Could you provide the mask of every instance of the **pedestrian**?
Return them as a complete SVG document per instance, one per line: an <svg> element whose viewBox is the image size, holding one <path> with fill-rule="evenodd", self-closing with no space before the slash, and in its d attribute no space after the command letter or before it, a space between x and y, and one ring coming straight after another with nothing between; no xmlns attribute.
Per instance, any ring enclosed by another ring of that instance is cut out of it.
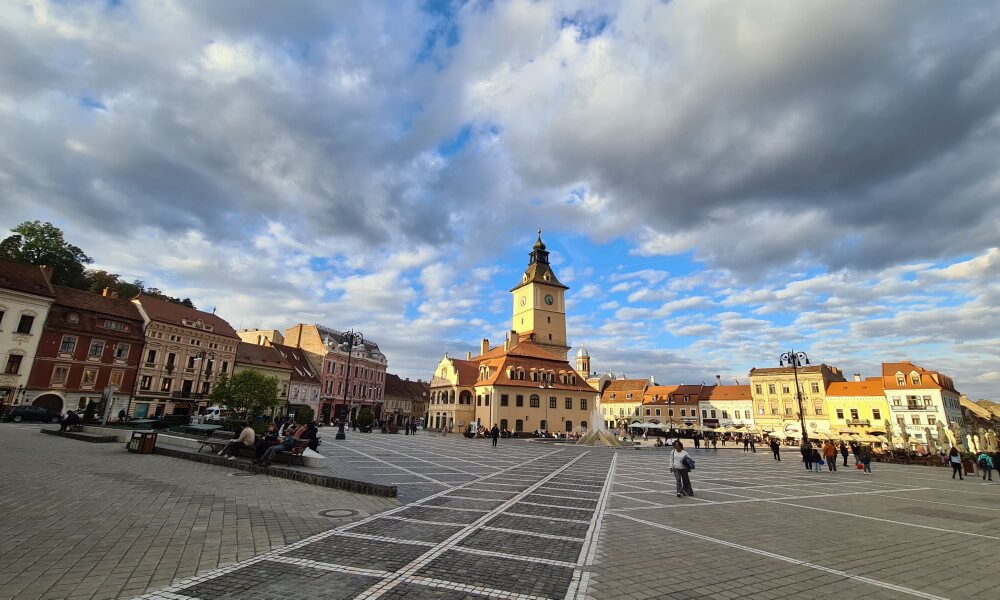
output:
<svg viewBox="0 0 1000 600"><path fill-rule="evenodd" d="M983 474L983 481L987 480L992 481L992 471L994 468L992 457L985 452L981 452L977 458L977 462Z"/></svg>
<svg viewBox="0 0 1000 600"><path fill-rule="evenodd" d="M497 425L495 423L490 432L492 440L492 444L494 448L497 447L499 436L500 438L500 431Z"/></svg>
<svg viewBox="0 0 1000 600"><path fill-rule="evenodd" d="M770 442L770 448L773 454L774 460L780 461L780 444L776 438L772 438Z"/></svg>
<svg viewBox="0 0 1000 600"><path fill-rule="evenodd" d="M127 413L125 409L121 409L118 414L118 420L119 424L123 424L126 422L127 418Z"/></svg>
<svg viewBox="0 0 1000 600"><path fill-rule="evenodd" d="M71 427L80 425L81 421L80 417L73 410L69 410L64 417L61 422L60 431L65 431Z"/></svg>
<svg viewBox="0 0 1000 600"><path fill-rule="evenodd" d="M846 467L848 466L848 459L849 451L847 446L843 440L841 440L839 448L841 454L843 458L843 466Z"/></svg>
<svg viewBox="0 0 1000 600"><path fill-rule="evenodd" d="M694 462L689 455L683 448L683 444L678 440L674 442L674 448L671 452L670 463L670 469L675 477L677 497L688 496L694 496L689 476L690 470L694 468Z"/></svg>
<svg viewBox="0 0 1000 600"><path fill-rule="evenodd" d="M750 448L752 453L756 453L755 442L755 436L751 434L750 439Z"/></svg>
<svg viewBox="0 0 1000 600"><path fill-rule="evenodd" d="M802 456L805 467L807 471L811 471L813 467L812 451L812 447L807 441L803 441L800 446L800 452Z"/></svg>
<svg viewBox="0 0 1000 600"><path fill-rule="evenodd" d="M949 455L949 460L952 467L952 479L954 479L956 474L958 474L960 480L964 480L962 472L962 467L961 456L957 448L953 446L950 450Z"/></svg>
<svg viewBox="0 0 1000 600"><path fill-rule="evenodd" d="M871 474L872 473L870 465L872 456L871 449L870 447L866 446L859 450L859 460L863 467L863 473Z"/></svg>
<svg viewBox="0 0 1000 600"><path fill-rule="evenodd" d="M814 470L817 473L821 472L821 469L824 462L820 453L819 449L811 446L810 449L810 453Z"/></svg>
<svg viewBox="0 0 1000 600"><path fill-rule="evenodd" d="M851 450L854 457L855 463L855 467L860 461L860 456L861 446L859 442L852 442L850 446L851 446Z"/></svg>
<svg viewBox="0 0 1000 600"><path fill-rule="evenodd" d="M744 451L745 453L749 453L749 447L750 443L749 438L745 437L743 439L743 443Z"/></svg>
<svg viewBox="0 0 1000 600"><path fill-rule="evenodd" d="M717 450L718 436L715 434L713 434L711 440L713 450Z"/></svg>
<svg viewBox="0 0 1000 600"><path fill-rule="evenodd" d="M692 437L695 449L700 449L700 437L696 432Z"/></svg>
<svg viewBox="0 0 1000 600"><path fill-rule="evenodd" d="M829 472L837 472L837 448L829 441L825 441L822 447L822 454L827 466Z"/></svg>
<svg viewBox="0 0 1000 600"><path fill-rule="evenodd" d="M228 441L219 454L231 460L235 459L240 447L249 448L254 446L256 434L249 422L246 422L239 436Z"/></svg>

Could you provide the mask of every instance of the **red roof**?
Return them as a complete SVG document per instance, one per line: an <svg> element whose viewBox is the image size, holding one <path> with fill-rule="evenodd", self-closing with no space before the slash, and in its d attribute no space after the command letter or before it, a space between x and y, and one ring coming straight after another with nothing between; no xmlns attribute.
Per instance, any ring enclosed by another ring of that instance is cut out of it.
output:
<svg viewBox="0 0 1000 600"><path fill-rule="evenodd" d="M6 260L0 260L0 287L24 293L50 298L54 296L52 287L42 268L43 267Z"/></svg>
<svg viewBox="0 0 1000 600"><path fill-rule="evenodd" d="M136 306L131 301L104 296L86 291L60 286L52 286L55 294L55 304L92 312L107 316L136 321L141 324L143 320Z"/></svg>
<svg viewBox="0 0 1000 600"><path fill-rule="evenodd" d="M714 402L719 401L727 401L752 400L751 385L714 385L706 388L707 394L703 394L703 398L707 397L707 399Z"/></svg>
<svg viewBox="0 0 1000 600"><path fill-rule="evenodd" d="M290 366L292 370L292 381L308 381L312 383L320 383L320 379L316 374L304 351L298 348L280 344L271 343L270 346L274 348Z"/></svg>
<svg viewBox="0 0 1000 600"><path fill-rule="evenodd" d="M842 397L865 396L884 396L884 386L881 378L870 378L863 381L829 382L826 389L826 396Z"/></svg>
<svg viewBox="0 0 1000 600"><path fill-rule="evenodd" d="M205 331L219 335L239 339L238 335L228 322L216 315L163 300L147 295L141 294L134 301L138 302L151 320L177 325L198 331ZM199 321L206 325L207 329L202 329L194 325Z"/></svg>
<svg viewBox="0 0 1000 600"><path fill-rule="evenodd" d="M909 389L927 389L931 388L944 389L957 392L951 378L936 371L931 371L918 366L908 361L902 361L891 363L882 363L883 383L886 389L904 390ZM911 375L915 371L919 377L919 384L914 384L911 379ZM897 381L897 373L904 375L905 384L899 385Z"/></svg>
<svg viewBox="0 0 1000 600"><path fill-rule="evenodd" d="M248 343L240 341L237 345L235 361L236 364L248 365L256 367L267 368L292 371L292 367L274 347Z"/></svg>

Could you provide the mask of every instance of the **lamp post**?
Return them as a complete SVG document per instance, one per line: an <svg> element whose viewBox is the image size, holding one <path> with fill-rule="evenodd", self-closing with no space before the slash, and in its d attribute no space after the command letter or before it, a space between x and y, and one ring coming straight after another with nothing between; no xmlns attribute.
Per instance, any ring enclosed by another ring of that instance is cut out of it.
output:
<svg viewBox="0 0 1000 600"><path fill-rule="evenodd" d="M782 353L779 357L779 362L780 366L792 366L798 406L802 440L803 445L809 445L809 440L805 423L805 416L803 407L801 390L797 376L797 369L802 366L810 364L808 356L805 352L798 352L792 350Z"/></svg>
<svg viewBox="0 0 1000 600"><path fill-rule="evenodd" d="M350 369L354 346L363 345L364 339L362 333L352 330L348 332L348 340L340 346L342 347L346 346L348 354L347 366L345 376L344 388L343 411L340 416L338 431L334 438L337 440L346 440L345 425L348 402L348 395L350 383Z"/></svg>
<svg viewBox="0 0 1000 600"><path fill-rule="evenodd" d="M201 350L193 359L200 364L197 373L195 387L194 391L192 395L192 400L196 400L201 393L200 388L202 372L205 371L205 361L206 357L214 360L214 354L205 350ZM206 377L210 376L211 372L207 371Z"/></svg>

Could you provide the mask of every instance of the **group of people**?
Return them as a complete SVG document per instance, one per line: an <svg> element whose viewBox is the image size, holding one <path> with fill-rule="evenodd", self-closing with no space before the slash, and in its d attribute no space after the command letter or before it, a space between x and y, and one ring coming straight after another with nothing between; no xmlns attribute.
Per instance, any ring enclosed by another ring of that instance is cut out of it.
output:
<svg viewBox="0 0 1000 600"><path fill-rule="evenodd" d="M828 472L838 472L838 454L842 459L844 468L848 466L848 457L854 455L854 466L866 474L871 474L872 451L870 447L853 442L848 446L844 441L840 441L839 445L835 445L829 439L820 444L814 444L803 441L799 448L806 470L820 472L825 464Z"/></svg>
<svg viewBox="0 0 1000 600"><path fill-rule="evenodd" d="M979 468L984 481L992 481L992 472L995 468L995 464L992 456L985 452L981 452L975 457L975 461ZM962 458L961 453L956 447L952 447L947 455L947 462L952 466L952 480L957 475L960 480L964 480Z"/></svg>
<svg viewBox="0 0 1000 600"><path fill-rule="evenodd" d="M255 430L251 427L250 423L246 423L239 436L227 442L219 454L231 460L235 459L239 448L254 448L254 456L251 463L269 466L277 454L284 451L291 451L299 440L305 440L309 449L316 451L320 443L317 424L313 422L305 424L299 424L289 417L281 421L273 422L269 424L265 433L258 440Z"/></svg>

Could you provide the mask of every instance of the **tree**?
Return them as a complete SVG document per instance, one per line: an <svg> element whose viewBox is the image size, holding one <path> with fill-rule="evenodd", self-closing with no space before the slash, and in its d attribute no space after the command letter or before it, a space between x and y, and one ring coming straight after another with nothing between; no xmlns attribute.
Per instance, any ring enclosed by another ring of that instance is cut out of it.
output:
<svg viewBox="0 0 1000 600"><path fill-rule="evenodd" d="M80 288L84 282L85 265L94 261L78 247L66 242L62 231L51 223L36 220L32 222L26 221L12 229L13 234L0 242L0 257L19 262L50 267L53 271L52 280L54 284Z"/></svg>
<svg viewBox="0 0 1000 600"><path fill-rule="evenodd" d="M84 275L85 289L90 292L100 294L105 289L116 294L119 298L126 299L133 298L143 291L144 285L141 280L136 280L131 283L125 282L120 275L97 269L88 269Z"/></svg>
<svg viewBox="0 0 1000 600"><path fill-rule="evenodd" d="M375 420L374 414L369 407L362 407L358 413L355 422L358 428L364 431L370 431L370 429Z"/></svg>
<svg viewBox="0 0 1000 600"><path fill-rule="evenodd" d="M248 369L228 377L224 374L220 376L209 396L217 405L226 406L238 419L247 420L265 413L278 406L279 402L279 382L277 378L269 376L256 369Z"/></svg>
<svg viewBox="0 0 1000 600"><path fill-rule="evenodd" d="M290 411L294 413L296 422L301 423L308 423L314 420L314 412L312 408L307 405L296 404L289 407Z"/></svg>

